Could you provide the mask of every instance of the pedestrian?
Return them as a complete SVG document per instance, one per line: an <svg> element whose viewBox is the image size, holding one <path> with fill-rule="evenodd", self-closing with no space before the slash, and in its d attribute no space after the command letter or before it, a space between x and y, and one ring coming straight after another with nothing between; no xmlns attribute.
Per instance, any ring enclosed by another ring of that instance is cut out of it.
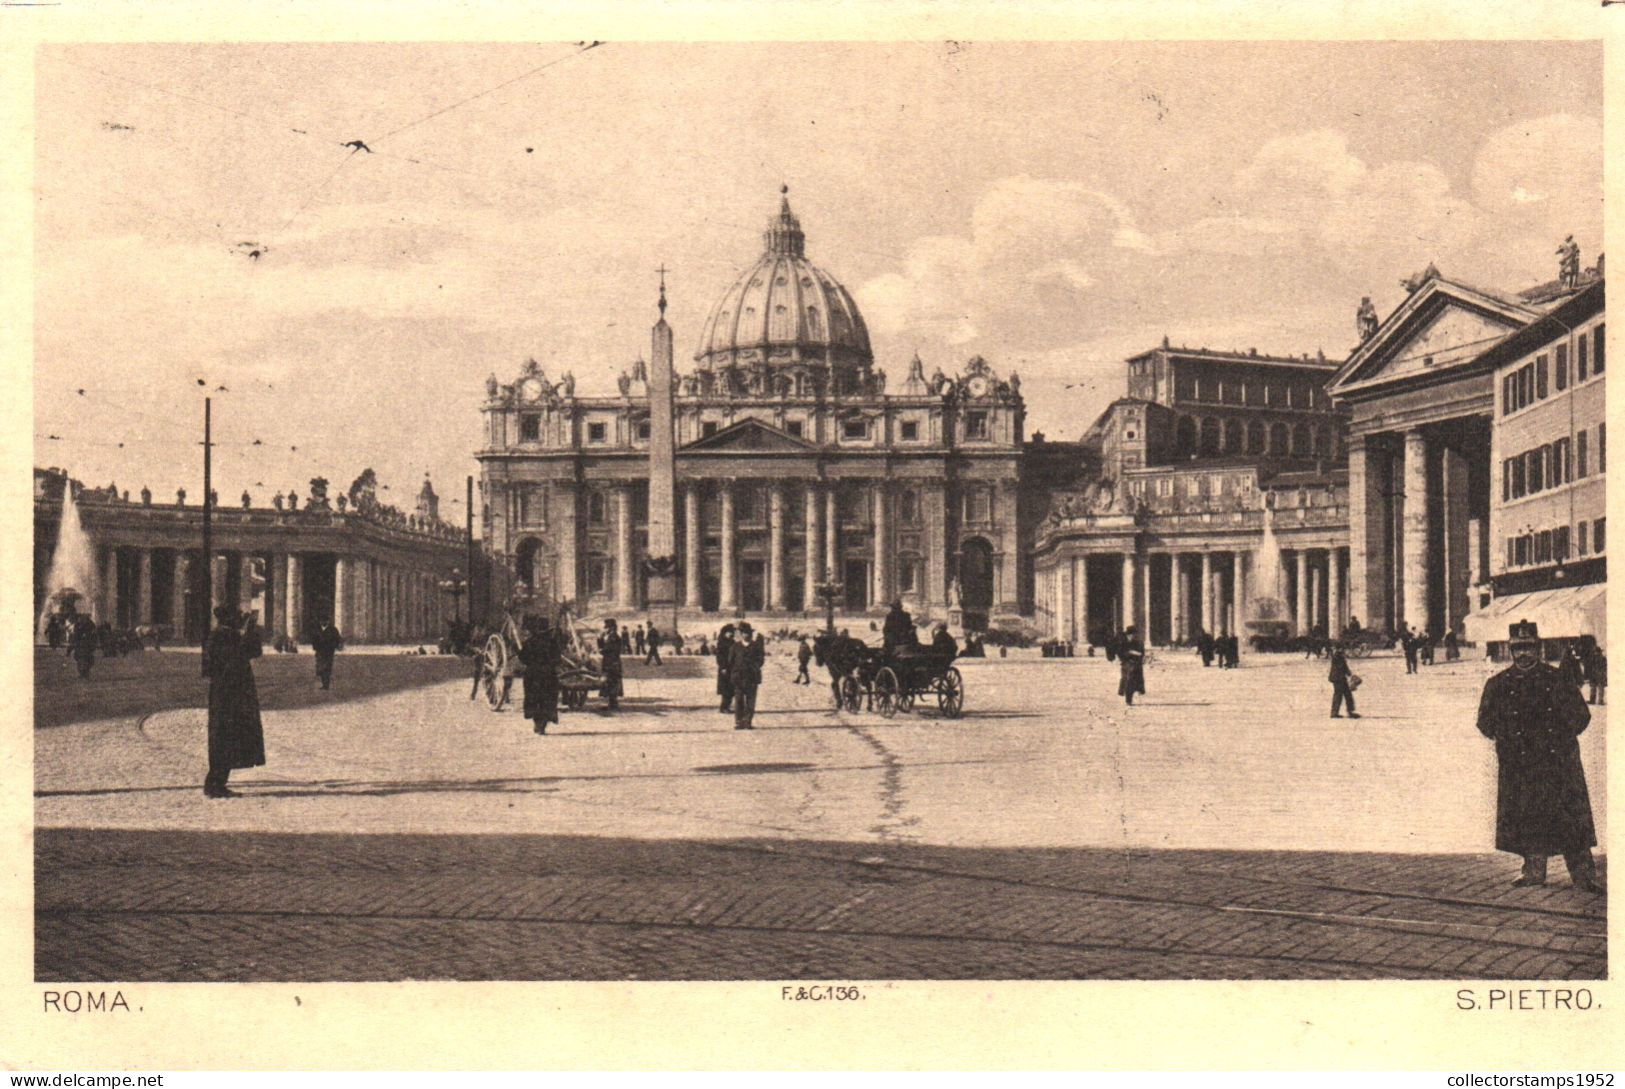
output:
<svg viewBox="0 0 1625 1089"><path fill-rule="evenodd" d="M1578 690L1555 668L1541 661L1541 644L1536 624L1522 620L1510 626L1508 644L1513 664L1490 678L1484 688L1477 721L1479 731L1495 742L1498 767L1498 791L1495 848L1522 857L1522 870L1514 888L1544 885L1549 855L1562 854L1575 888L1601 894L1591 850L1597 841L1577 737L1590 721L1590 712Z"/></svg>
<svg viewBox="0 0 1625 1089"><path fill-rule="evenodd" d="M98 647L98 633L95 624L87 614L80 614L74 618L68 641L68 651L74 659L80 678L88 680L95 661Z"/></svg>
<svg viewBox="0 0 1625 1089"><path fill-rule="evenodd" d="M683 656L685 653L685 644L680 631L674 630L671 636L672 652L674 656Z"/></svg>
<svg viewBox="0 0 1625 1089"><path fill-rule="evenodd" d="M1226 637L1226 667L1234 669L1239 667L1239 636L1233 633Z"/></svg>
<svg viewBox="0 0 1625 1089"><path fill-rule="evenodd" d="M204 649L202 669L209 681L207 730L208 746L208 770L202 790L207 797L217 799L236 796L226 785L231 770L265 765L263 730L251 662L263 652L253 613L240 615L230 605L220 605L213 610L217 624Z"/></svg>
<svg viewBox="0 0 1625 1089"><path fill-rule="evenodd" d="M470 640L472 685L469 698L472 702L477 697L481 686L486 679L485 659L483 651L483 640L477 630L470 630Z"/></svg>
<svg viewBox="0 0 1625 1089"><path fill-rule="evenodd" d="M58 614L53 613L47 618L45 633L49 648L54 651L62 648L64 632L63 618Z"/></svg>
<svg viewBox="0 0 1625 1089"><path fill-rule="evenodd" d="M1344 649L1339 644L1331 647L1329 680L1333 688L1333 694L1330 718L1341 718L1341 709L1346 704L1349 719L1361 717L1355 709L1354 691L1361 681L1349 667Z"/></svg>
<svg viewBox="0 0 1625 1089"><path fill-rule="evenodd" d="M635 650L636 655L643 656L645 651L645 633L642 627L634 626L632 630Z"/></svg>
<svg viewBox="0 0 1625 1089"><path fill-rule="evenodd" d="M1420 636L1419 656L1421 664L1435 665L1435 652L1436 638L1430 628Z"/></svg>
<svg viewBox="0 0 1625 1089"><path fill-rule="evenodd" d="M1418 662L1419 640L1409 627L1408 623L1402 621L1399 636L1406 664L1406 674L1414 674L1418 672Z"/></svg>
<svg viewBox="0 0 1625 1089"><path fill-rule="evenodd" d="M104 620L97 629L97 642L103 658L113 658L118 656L118 642L117 637L110 623Z"/></svg>
<svg viewBox="0 0 1625 1089"><path fill-rule="evenodd" d="M952 661L958 656L959 646L944 623L939 623L935 629L931 645L933 654L947 661Z"/></svg>
<svg viewBox="0 0 1625 1089"><path fill-rule="evenodd" d="M1210 667L1214 659L1216 647L1213 636L1204 629L1199 632L1197 643L1197 650L1204 667Z"/></svg>
<svg viewBox="0 0 1625 1089"><path fill-rule="evenodd" d="M1607 656L1600 647L1593 643L1585 661L1585 678L1589 685L1588 703L1595 705L1605 705L1607 681Z"/></svg>
<svg viewBox="0 0 1625 1089"><path fill-rule="evenodd" d="M1582 691L1584 686L1584 666L1580 648L1576 642L1571 641L1565 646L1559 668L1566 680L1578 691Z"/></svg>
<svg viewBox="0 0 1625 1089"><path fill-rule="evenodd" d="M1130 625L1124 631L1119 643L1118 654L1120 662L1120 674L1119 695L1124 696L1127 706L1132 706L1134 694L1145 694L1144 669L1144 646L1134 625Z"/></svg>
<svg viewBox="0 0 1625 1089"><path fill-rule="evenodd" d="M559 723L560 645L554 630L544 617L527 617L524 638L519 653L524 669L523 709L525 717L532 721L535 734L545 735L547 723Z"/></svg>
<svg viewBox="0 0 1625 1089"><path fill-rule="evenodd" d="M631 636L629 628L620 629L619 638L620 648L623 654L628 655L633 653Z"/></svg>
<svg viewBox="0 0 1625 1089"><path fill-rule="evenodd" d="M646 634L639 638L646 645L646 653L644 664L658 666L662 665L659 650L659 640L660 634L651 621L648 621Z"/></svg>
<svg viewBox="0 0 1625 1089"><path fill-rule="evenodd" d="M734 693L733 708L736 729L752 729L758 689L762 679L762 670L765 660L765 646L761 636L754 635L749 622L740 622L730 651L729 674Z"/></svg>
<svg viewBox="0 0 1625 1089"><path fill-rule="evenodd" d="M882 648L888 651L898 647L906 647L918 645L918 637L912 617L903 607L901 600L894 600L891 604L882 629Z"/></svg>
<svg viewBox="0 0 1625 1089"><path fill-rule="evenodd" d="M804 636L800 638L797 651L798 673L793 683L806 685L810 685L809 664L813 656L812 647Z"/></svg>
<svg viewBox="0 0 1625 1089"><path fill-rule="evenodd" d="M330 688L335 653L343 648L343 638L331 619L323 621L311 640L311 644L315 657L315 666L321 689L326 690Z"/></svg>
<svg viewBox="0 0 1625 1089"><path fill-rule="evenodd" d="M604 679L601 692L606 701L606 709L611 712L617 711L623 691L623 673L622 654L628 645L625 630L617 631L616 620L607 618L604 622L604 632L598 641L602 662L601 666Z"/></svg>
<svg viewBox="0 0 1625 1089"><path fill-rule="evenodd" d="M1459 640L1453 627L1444 634L1442 644L1445 650L1445 658L1448 663L1460 659Z"/></svg>
<svg viewBox="0 0 1625 1089"><path fill-rule="evenodd" d="M735 692L731 682L729 672L735 629L734 624L725 624L718 634L713 651L717 667L717 675L716 690L720 700L718 713L731 713Z"/></svg>

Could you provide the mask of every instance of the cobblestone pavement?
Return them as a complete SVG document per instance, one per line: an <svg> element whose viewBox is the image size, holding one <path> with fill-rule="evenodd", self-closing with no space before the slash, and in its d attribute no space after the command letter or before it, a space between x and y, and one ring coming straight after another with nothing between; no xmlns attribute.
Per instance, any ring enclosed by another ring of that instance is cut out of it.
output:
<svg viewBox="0 0 1625 1089"><path fill-rule="evenodd" d="M1558 864L1548 890L1512 890L1513 859L1487 854L1494 809L1493 755L1471 724L1487 663L1462 661L1409 679L1391 658L1361 663L1363 720L1327 720L1324 663L1258 656L1240 671L1204 670L1186 655L1160 655L1149 671L1150 701L1127 710L1111 697L1116 673L1100 660L966 662L967 717L836 715L822 686L793 687L787 658L771 659L756 731L739 734L715 708L706 677L633 678L622 715L573 714L544 739L513 713L491 715L457 683L266 716L269 766L234 777L244 796L222 804L200 796L202 717L192 710L60 727L36 733L36 972L48 980L810 978L1598 978L1606 973L1604 901L1570 890ZM1606 805L1600 717L1582 744L1601 833Z"/></svg>

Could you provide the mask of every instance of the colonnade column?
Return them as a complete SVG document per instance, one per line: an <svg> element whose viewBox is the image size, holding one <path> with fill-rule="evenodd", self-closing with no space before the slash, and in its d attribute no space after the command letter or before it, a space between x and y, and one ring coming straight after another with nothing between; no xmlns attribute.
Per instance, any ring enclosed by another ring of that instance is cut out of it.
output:
<svg viewBox="0 0 1625 1089"><path fill-rule="evenodd" d="M138 549L138 574L136 590L136 624L148 625L153 622L151 599L152 593L152 550L148 548Z"/></svg>
<svg viewBox="0 0 1625 1089"><path fill-rule="evenodd" d="M353 578L353 561L347 557L340 556L335 561L334 604L334 623L341 633L351 624L351 597Z"/></svg>
<svg viewBox="0 0 1625 1089"><path fill-rule="evenodd" d="M1073 638L1086 643L1089 637L1088 626L1088 575L1087 556L1080 555L1072 558L1073 612Z"/></svg>
<svg viewBox="0 0 1625 1089"><path fill-rule="evenodd" d="M775 483L769 486L768 503L769 539L768 574L768 608L772 611L782 611L785 606L785 563L784 530L785 501L783 484Z"/></svg>
<svg viewBox="0 0 1625 1089"><path fill-rule="evenodd" d="M302 638L303 626L303 568L301 555L291 552L287 557L285 594L286 606L286 623L285 634L296 642Z"/></svg>
<svg viewBox="0 0 1625 1089"><path fill-rule="evenodd" d="M1295 611L1295 633L1301 635L1306 634L1309 629L1309 576L1308 553L1306 549L1297 549L1296 554L1296 573L1297 577Z"/></svg>
<svg viewBox="0 0 1625 1089"><path fill-rule="evenodd" d="M614 522L616 558L614 596L615 604L622 608L634 607L635 575L633 566L632 517L632 498L630 485L618 485L613 492L615 509Z"/></svg>
<svg viewBox="0 0 1625 1089"><path fill-rule="evenodd" d="M1324 622L1324 618L1320 598L1323 576L1318 565L1311 561L1309 568L1309 630L1313 631L1319 628Z"/></svg>
<svg viewBox="0 0 1625 1089"><path fill-rule="evenodd" d="M736 532L733 483L725 480L721 487L721 517L720 540L721 548L720 609L725 612L732 612L738 608L735 573L735 538Z"/></svg>
<svg viewBox="0 0 1625 1089"><path fill-rule="evenodd" d="M101 602L102 616L98 619L103 622L114 623L117 619L118 591L118 550L115 546L108 549L103 568L101 592Z"/></svg>
<svg viewBox="0 0 1625 1089"><path fill-rule="evenodd" d="M820 498L816 482L808 482L804 497L805 544L805 570L802 608L806 611L812 610L816 604L815 589L824 579L820 553Z"/></svg>
<svg viewBox="0 0 1625 1089"><path fill-rule="evenodd" d="M1250 562L1251 552L1232 552L1233 576L1233 594L1231 624L1231 634L1242 634L1243 624L1249 613L1249 578L1247 567Z"/></svg>
<svg viewBox="0 0 1625 1089"><path fill-rule="evenodd" d="M1152 554L1147 553L1143 565L1143 576L1141 580L1141 591L1143 603L1141 611L1142 637L1146 646L1150 646L1152 639L1152 574L1154 567Z"/></svg>
<svg viewBox="0 0 1625 1089"><path fill-rule="evenodd" d="M1058 555L1050 572L1053 585L1051 606L1053 611L1053 636L1063 641L1073 639L1072 628L1073 570L1071 558Z"/></svg>
<svg viewBox="0 0 1625 1089"><path fill-rule="evenodd" d="M187 596L190 586L190 554L183 550L177 552L175 556L170 622L173 638L178 641L184 639L187 615Z"/></svg>
<svg viewBox="0 0 1625 1089"><path fill-rule="evenodd" d="M1170 622L1169 638L1171 643L1181 642L1186 638L1185 627L1186 621L1183 597L1183 583L1180 552L1169 553L1170 565L1169 594Z"/></svg>
<svg viewBox="0 0 1625 1089"><path fill-rule="evenodd" d="M889 524L888 509L889 497L885 482L880 482L873 490L874 569L873 573L874 603L887 603L890 599L890 573Z"/></svg>
<svg viewBox="0 0 1625 1089"><path fill-rule="evenodd" d="M1403 589L1403 617L1415 631L1424 631L1429 627L1428 604L1429 561L1428 553L1429 515L1427 489L1428 442L1419 428L1405 432L1403 539L1404 572Z"/></svg>
<svg viewBox="0 0 1625 1089"><path fill-rule="evenodd" d="M287 626L286 614L287 604L285 589L287 582L287 554L278 553L272 556L267 576L267 583L273 603L271 615L265 618L265 629L268 634L276 634L285 631ZM177 558L177 569L180 562Z"/></svg>
<svg viewBox="0 0 1625 1089"><path fill-rule="evenodd" d="M1136 555L1132 552L1125 552L1122 561L1121 615L1120 629L1125 629L1135 623L1135 589Z"/></svg>
<svg viewBox="0 0 1625 1089"><path fill-rule="evenodd" d="M699 608L702 603L702 542L701 507L698 484L690 484L684 491L685 535L684 575L685 579L685 605L690 608Z"/></svg>

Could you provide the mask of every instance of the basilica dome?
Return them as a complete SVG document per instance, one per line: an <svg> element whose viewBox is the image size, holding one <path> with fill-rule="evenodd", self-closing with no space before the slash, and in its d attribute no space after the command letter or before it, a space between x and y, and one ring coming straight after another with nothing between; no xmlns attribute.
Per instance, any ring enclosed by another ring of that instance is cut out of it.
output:
<svg viewBox="0 0 1625 1089"><path fill-rule="evenodd" d="M806 363L867 370L873 361L867 329L849 292L838 281L806 259L804 235L785 195L778 214L771 219L764 234L765 252L719 299L703 327L695 359L703 369L719 369L740 363Z"/></svg>

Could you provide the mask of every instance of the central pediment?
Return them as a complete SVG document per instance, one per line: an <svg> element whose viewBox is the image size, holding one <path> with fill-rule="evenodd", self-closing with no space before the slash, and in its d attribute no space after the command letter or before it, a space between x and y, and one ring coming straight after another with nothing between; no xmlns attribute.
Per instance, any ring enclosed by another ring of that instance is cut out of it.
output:
<svg viewBox="0 0 1625 1089"><path fill-rule="evenodd" d="M783 453L802 454L817 451L817 446L756 419L746 419L680 447L680 452L722 452Z"/></svg>

